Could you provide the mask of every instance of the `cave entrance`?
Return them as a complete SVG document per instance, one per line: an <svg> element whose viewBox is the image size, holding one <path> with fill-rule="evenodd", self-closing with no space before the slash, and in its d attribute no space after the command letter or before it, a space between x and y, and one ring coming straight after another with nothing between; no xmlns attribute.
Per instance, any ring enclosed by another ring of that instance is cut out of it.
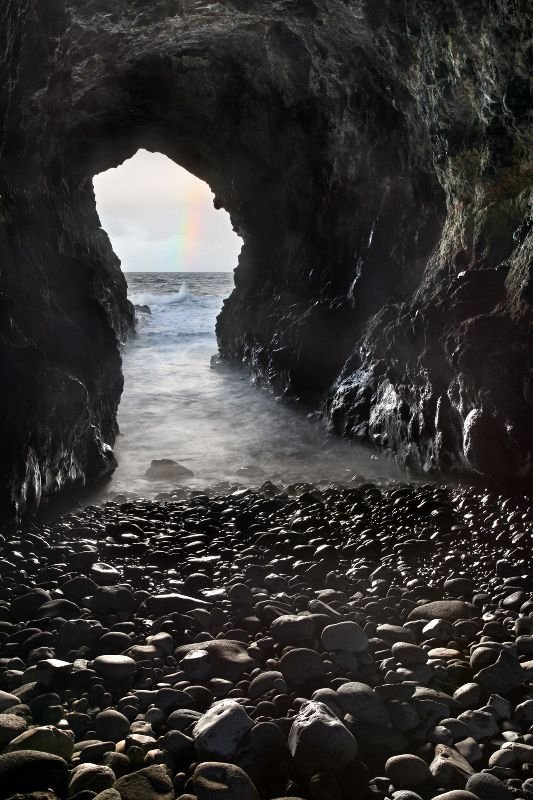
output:
<svg viewBox="0 0 533 800"><path fill-rule="evenodd" d="M243 242L232 230L229 214L224 210L216 210L213 205L213 194L207 184L162 154L141 150L118 167L97 175L93 179L97 208L102 226L109 235L115 252L121 260L125 274L144 272L158 273L233 272Z"/></svg>
<svg viewBox="0 0 533 800"><path fill-rule="evenodd" d="M121 261L128 285L128 296L136 308L137 332L125 346L123 354L124 389L118 415L120 433L115 448L119 466L112 480L116 491L147 494L155 487L152 478L162 477L161 486L176 484L180 468L168 465L168 480L164 479L164 470L146 475L153 460L171 459L196 474L203 473L215 433L217 411L224 402L224 387L209 365L216 351L215 322L224 300L233 289L233 271L237 264L242 241L234 232L227 211L214 209L210 187L162 154L139 150L135 156L116 168L95 176L93 183L100 221Z"/></svg>

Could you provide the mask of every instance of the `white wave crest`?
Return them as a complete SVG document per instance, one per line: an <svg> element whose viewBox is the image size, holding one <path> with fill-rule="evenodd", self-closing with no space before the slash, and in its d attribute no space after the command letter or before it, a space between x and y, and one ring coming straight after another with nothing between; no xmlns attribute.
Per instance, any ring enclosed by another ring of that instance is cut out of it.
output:
<svg viewBox="0 0 533 800"><path fill-rule="evenodd" d="M183 283L178 292L174 292L166 294L162 294L147 292L134 292L129 297L130 301L135 305L148 305L151 309L155 308L167 306L182 302L189 297L189 292L186 284Z"/></svg>

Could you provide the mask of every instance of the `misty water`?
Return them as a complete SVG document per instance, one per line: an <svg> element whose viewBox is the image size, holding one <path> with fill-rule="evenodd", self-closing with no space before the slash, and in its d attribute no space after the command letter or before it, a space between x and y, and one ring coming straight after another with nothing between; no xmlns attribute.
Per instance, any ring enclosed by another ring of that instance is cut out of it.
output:
<svg viewBox="0 0 533 800"><path fill-rule="evenodd" d="M271 392L256 387L245 372L238 368L212 369L211 358L216 352L215 322L223 301L232 289L232 273L128 273L129 298L135 305L149 305L152 314L139 314L138 330L125 347L123 362L125 386L118 417L120 432L115 448L119 464L108 490L112 493L133 493L146 497L174 488L176 481L151 481L144 475L153 459L170 458L194 471L194 477L183 482L198 489L224 481L248 485L260 484L267 479L289 481L347 480L357 474L366 479L383 479L397 474L390 463L358 445L328 437L322 425L276 399ZM243 475L238 471L250 466L257 470L257 476Z"/></svg>

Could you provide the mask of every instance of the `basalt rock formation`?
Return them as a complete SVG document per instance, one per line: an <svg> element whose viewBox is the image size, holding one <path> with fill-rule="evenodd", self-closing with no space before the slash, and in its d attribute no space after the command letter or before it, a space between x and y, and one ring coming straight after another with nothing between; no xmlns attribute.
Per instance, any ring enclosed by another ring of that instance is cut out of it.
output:
<svg viewBox="0 0 533 800"><path fill-rule="evenodd" d="M193 0L0 0L0 366L1 508L21 513L36 506L43 497L95 479L113 469L112 447L122 383L119 348L133 320L120 265L98 220L92 187L92 176L122 162L141 147L162 152L208 182L244 241L233 292L219 318L217 330L222 356L247 362L256 375L283 394L322 409L333 429L395 451L403 463L428 469L474 471L493 476L527 475L533 444L533 368L531 350L531 17L527 0L441 0L231 0L210 3Z"/></svg>

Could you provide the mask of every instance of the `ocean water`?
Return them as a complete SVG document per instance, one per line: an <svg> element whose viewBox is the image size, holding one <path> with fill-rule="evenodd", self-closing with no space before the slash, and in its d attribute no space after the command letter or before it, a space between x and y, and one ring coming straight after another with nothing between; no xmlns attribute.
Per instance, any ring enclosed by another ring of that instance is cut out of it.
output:
<svg viewBox="0 0 533 800"><path fill-rule="evenodd" d="M120 431L115 448L119 465L106 491L111 494L130 492L147 498L175 488L176 481L149 480L145 474L153 459L171 458L193 471L194 477L180 482L195 488L205 488L221 481L255 486L267 479L289 481L346 480L357 474L367 479L383 479L397 474L392 466L359 445L328 437L323 427L303 413L280 402L267 390L257 388L241 368L213 369L210 358L216 354L215 321L224 299L233 289L232 273L126 273L129 296L134 305L148 305L152 314L140 313L137 333L126 345L123 355L125 385L118 416Z"/></svg>

